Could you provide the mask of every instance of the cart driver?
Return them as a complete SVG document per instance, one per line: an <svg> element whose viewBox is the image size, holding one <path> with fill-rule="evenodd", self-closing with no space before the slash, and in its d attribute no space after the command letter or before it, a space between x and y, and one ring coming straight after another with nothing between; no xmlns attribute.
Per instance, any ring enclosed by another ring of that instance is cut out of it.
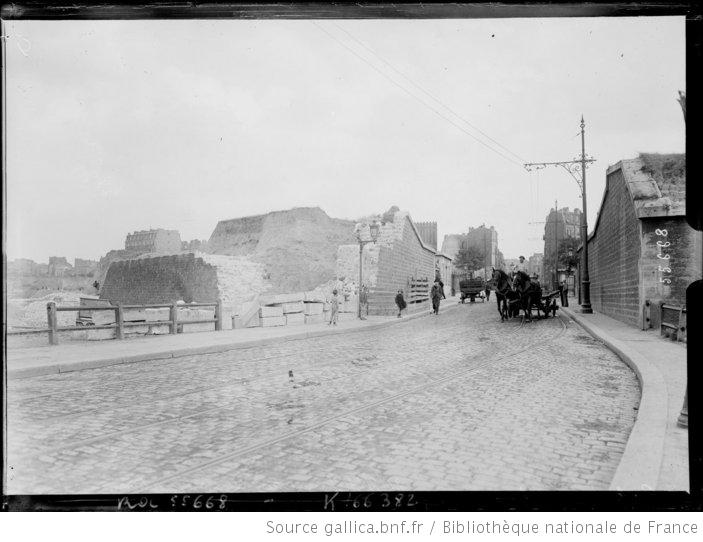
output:
<svg viewBox="0 0 703 542"><path fill-rule="evenodd" d="M527 266L525 262L525 257L521 255L520 257L519 255L519 261L517 262L513 268L513 277L518 271L522 271L522 272L527 274Z"/></svg>

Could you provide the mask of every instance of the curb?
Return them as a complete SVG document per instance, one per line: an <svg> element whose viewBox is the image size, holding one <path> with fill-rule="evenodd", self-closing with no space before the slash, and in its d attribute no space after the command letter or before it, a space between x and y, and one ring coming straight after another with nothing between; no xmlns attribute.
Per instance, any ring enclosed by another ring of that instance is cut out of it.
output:
<svg viewBox="0 0 703 542"><path fill-rule="evenodd" d="M353 328L335 328L312 331L303 331L281 336L247 340L230 343L171 349L149 353L63 363L59 362L44 366L13 369L8 369L6 374L8 379L20 379L92 369L123 364L184 357L191 355L219 353L290 341L376 329L386 327L422 317L429 316L429 311L423 310L406 315L402 318L369 324ZM445 311L461 305L455 302L444 307Z"/></svg>
<svg viewBox="0 0 703 542"><path fill-rule="evenodd" d="M610 336L607 332L589 323L586 317L572 311L568 308L559 308L570 318L596 339L602 342L633 370L639 380L641 391L641 397L637 416L622 457L609 488L614 491L641 491L656 490L662 463L667 422L668 404L668 394L665 382L661 373L650 361L623 342Z"/></svg>

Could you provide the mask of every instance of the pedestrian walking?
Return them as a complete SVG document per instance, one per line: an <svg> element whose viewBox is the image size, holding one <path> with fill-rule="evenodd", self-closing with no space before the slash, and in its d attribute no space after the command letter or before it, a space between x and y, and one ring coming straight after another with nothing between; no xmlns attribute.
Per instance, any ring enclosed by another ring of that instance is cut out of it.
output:
<svg viewBox="0 0 703 542"><path fill-rule="evenodd" d="M441 288L439 280L435 280L431 290L430 294L432 301L433 310L433 314L438 315L439 312L440 302L443 296L442 288Z"/></svg>
<svg viewBox="0 0 703 542"><path fill-rule="evenodd" d="M360 289L359 295L360 311L360 319L364 320L367 319L369 310L368 303L368 289L366 285L362 285Z"/></svg>
<svg viewBox="0 0 703 542"><path fill-rule="evenodd" d="M405 309L407 305L403 295L403 289L399 290L395 298L395 302L398 307L398 313L397 317L400 318L402 317L402 310L404 310Z"/></svg>
<svg viewBox="0 0 703 542"><path fill-rule="evenodd" d="M338 292L335 288L332 293L333 294L330 303L331 312L330 317L330 321L327 325L337 325L338 319L339 305Z"/></svg>
<svg viewBox="0 0 703 542"><path fill-rule="evenodd" d="M566 307L568 307L568 285L565 280L560 284L559 288L561 299L561 306Z"/></svg>
<svg viewBox="0 0 703 542"><path fill-rule="evenodd" d="M486 281L485 286L485 293L486 301L490 301L491 283L490 281Z"/></svg>

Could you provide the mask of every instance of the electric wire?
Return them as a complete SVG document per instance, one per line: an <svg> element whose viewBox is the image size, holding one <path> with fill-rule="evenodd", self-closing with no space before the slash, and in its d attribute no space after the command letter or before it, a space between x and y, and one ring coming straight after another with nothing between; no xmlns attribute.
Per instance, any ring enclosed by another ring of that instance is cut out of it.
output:
<svg viewBox="0 0 703 542"><path fill-rule="evenodd" d="M443 119L451 124L476 141L504 159L516 165L522 169L524 165L509 157L492 147L469 132L460 125L444 115L439 111L410 91L370 62L332 34L312 20L311 23L328 36L365 63L387 80L399 88Z"/></svg>
<svg viewBox="0 0 703 542"><path fill-rule="evenodd" d="M379 54L340 25L332 23L339 29L388 66L411 84L455 116L461 120L476 131L495 144L512 155L523 163L528 161L487 134L467 120L458 113L448 106L435 96L398 69Z"/></svg>

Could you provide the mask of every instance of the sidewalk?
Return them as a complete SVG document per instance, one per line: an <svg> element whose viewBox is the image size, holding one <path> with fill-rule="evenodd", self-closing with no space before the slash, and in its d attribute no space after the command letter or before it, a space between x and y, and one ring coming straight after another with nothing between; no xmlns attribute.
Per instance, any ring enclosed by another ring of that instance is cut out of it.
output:
<svg viewBox="0 0 703 542"><path fill-rule="evenodd" d="M197 354L221 352L294 340L377 328L400 323L408 320L430 315L431 305L426 310L405 314L400 318L393 316L371 316L366 320L341 321L337 326L331 326L326 323L264 328L258 327L254 328L144 337L138 336L121 340L89 341L82 342L72 341L53 346L49 345L35 347L8 349L6 366L8 379L26 378L150 360L174 358ZM458 297L449 297L441 304L444 311L458 306Z"/></svg>
<svg viewBox="0 0 703 542"><path fill-rule="evenodd" d="M643 331L602 314L581 314L577 305L571 308L560 307L560 311L583 327L587 332L604 343L632 368L640 381L641 397L637 418L631 433L622 459L611 485L610 490L635 491L647 490L670 491L689 491L688 430L677 426L677 420L683 404L686 385L687 351L685 345L660 337L658 330Z"/></svg>

